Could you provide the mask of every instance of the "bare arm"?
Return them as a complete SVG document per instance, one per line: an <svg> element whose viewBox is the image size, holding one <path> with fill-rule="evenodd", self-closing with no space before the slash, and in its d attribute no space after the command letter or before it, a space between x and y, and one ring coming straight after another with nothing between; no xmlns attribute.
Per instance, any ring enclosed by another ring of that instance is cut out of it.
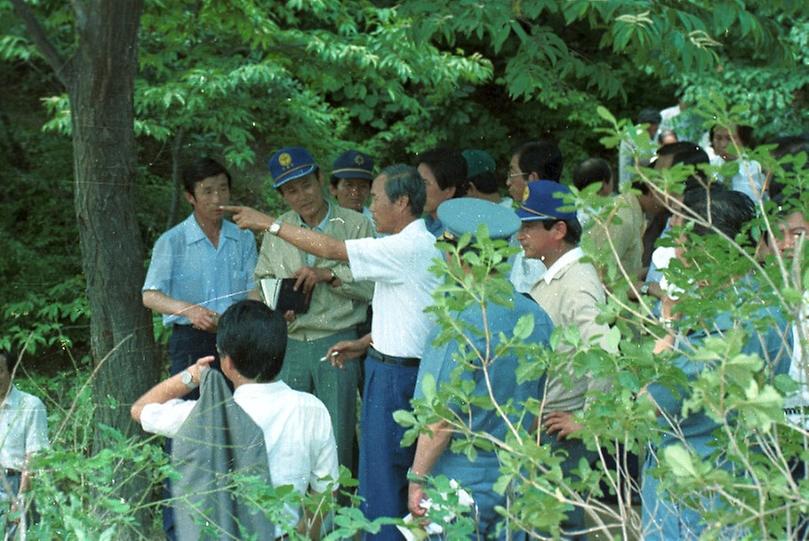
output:
<svg viewBox="0 0 809 541"><path fill-rule="evenodd" d="M452 433L445 420L428 426L433 435L421 434L418 439L416 451L411 469L411 473L417 476L424 476L429 474L437 461L447 448ZM415 481L410 481L408 489L408 509L415 516L422 516L427 512L420 505L424 496L422 483Z"/></svg>
<svg viewBox="0 0 809 541"><path fill-rule="evenodd" d="M176 374L161 382L148 391L137 400L133 404L130 411L132 417L136 422L140 423L141 416L143 409L146 405L155 403L161 404L173 399L180 398L189 393L192 390L182 382L180 374ZM192 376L192 381L198 385L201 379L201 371L209 366L214 359L214 356L207 356L200 359L193 365L188 368Z"/></svg>
<svg viewBox="0 0 809 541"><path fill-rule="evenodd" d="M279 237L300 249L306 252L322 258L343 261L349 261L344 241L314 231L289 224L283 223L278 233ZM241 228L260 232L265 231L275 222L274 218L249 207L235 206L222 206L222 210L233 213L233 221Z"/></svg>
<svg viewBox="0 0 809 541"><path fill-rule="evenodd" d="M216 331L218 317L217 313L202 306L175 299L157 290L148 290L143 292L142 297L144 306L156 312L166 315L181 315L187 317L195 328L211 332Z"/></svg>

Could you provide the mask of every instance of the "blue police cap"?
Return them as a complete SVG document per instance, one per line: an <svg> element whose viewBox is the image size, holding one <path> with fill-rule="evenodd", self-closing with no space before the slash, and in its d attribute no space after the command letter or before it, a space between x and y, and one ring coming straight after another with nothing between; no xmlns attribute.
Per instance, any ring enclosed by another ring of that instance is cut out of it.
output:
<svg viewBox="0 0 809 541"><path fill-rule="evenodd" d="M464 197L447 200L440 204L437 210L437 215L449 235L445 234L448 238L457 238L468 232L474 237L480 224L486 224L491 239L507 239L520 229L520 222L513 210L492 202L476 198Z"/></svg>
<svg viewBox="0 0 809 541"><path fill-rule="evenodd" d="M516 212L521 221L560 220L574 220L577 216L576 212L571 203L565 201L567 195L572 193L569 187L554 181L540 180L527 183L523 200ZM564 208L569 208L569 210L560 210Z"/></svg>
<svg viewBox="0 0 809 541"><path fill-rule="evenodd" d="M289 182L310 174L316 171L318 167L314 159L308 151L301 147L285 147L275 152L268 161L268 165L270 173L274 182L273 187L276 189Z"/></svg>
<svg viewBox="0 0 809 541"><path fill-rule="evenodd" d="M373 181L373 159L368 155L356 150L349 150L340 155L333 163L332 177L338 179L363 179Z"/></svg>

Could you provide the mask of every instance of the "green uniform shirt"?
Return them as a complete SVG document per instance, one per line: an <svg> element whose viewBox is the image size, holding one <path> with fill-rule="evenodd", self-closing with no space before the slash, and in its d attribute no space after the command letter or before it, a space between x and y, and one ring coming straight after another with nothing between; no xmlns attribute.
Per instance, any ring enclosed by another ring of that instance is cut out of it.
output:
<svg viewBox="0 0 809 541"><path fill-rule="evenodd" d="M638 279L642 266L642 258L643 246L642 239L645 223L642 209L636 195L625 193L614 198L614 205L604 224L593 222L583 235L582 246L585 252L597 266L606 268L607 261L617 259L630 277L634 280Z"/></svg>
<svg viewBox="0 0 809 541"><path fill-rule="evenodd" d="M346 262L315 258L310 266L331 269L342 283L338 288L326 283L318 283L313 290L308 313L298 315L288 326L289 337L298 340L312 340L319 339L350 328L365 320L369 302L373 294L374 284L370 282L355 282ZM255 272L256 283L263 278L289 278L299 269L307 265L307 253L271 234L264 234ZM342 240L373 237L372 223L360 213L334 205L330 205L329 213L322 229L323 234ZM308 228L297 213L290 211L277 218L280 222Z"/></svg>

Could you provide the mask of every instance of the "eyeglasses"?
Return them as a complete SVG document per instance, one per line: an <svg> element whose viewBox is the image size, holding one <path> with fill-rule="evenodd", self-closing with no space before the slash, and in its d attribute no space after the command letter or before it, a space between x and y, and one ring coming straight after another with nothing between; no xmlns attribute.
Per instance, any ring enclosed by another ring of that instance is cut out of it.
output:
<svg viewBox="0 0 809 541"><path fill-rule="evenodd" d="M525 173L523 172L519 172L515 173L509 173L507 177L507 178L511 179L510 178L521 176L525 176Z"/></svg>

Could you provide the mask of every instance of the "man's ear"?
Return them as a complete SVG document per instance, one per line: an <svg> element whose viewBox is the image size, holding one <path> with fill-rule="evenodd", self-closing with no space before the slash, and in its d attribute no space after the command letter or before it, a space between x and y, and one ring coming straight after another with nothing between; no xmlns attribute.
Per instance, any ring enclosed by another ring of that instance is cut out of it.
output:
<svg viewBox="0 0 809 541"><path fill-rule="evenodd" d="M330 183L328 184L330 193L331 193L336 199L338 190L337 185Z"/></svg>
<svg viewBox="0 0 809 541"><path fill-rule="evenodd" d="M536 172L532 172L528 174L527 179L529 182L539 180L541 180L538 173Z"/></svg>
<svg viewBox="0 0 809 541"><path fill-rule="evenodd" d="M410 203L409 196L405 195L401 195L394 203L394 206L399 210L405 210L409 207Z"/></svg>
<svg viewBox="0 0 809 541"><path fill-rule="evenodd" d="M195 206L196 201L194 195L184 190L184 195L188 203L193 207Z"/></svg>
<svg viewBox="0 0 809 541"><path fill-rule="evenodd" d="M456 186L451 186L443 190L448 193L449 193L449 195L446 199L451 199L455 196L457 188Z"/></svg>
<svg viewBox="0 0 809 541"><path fill-rule="evenodd" d="M556 221L552 229L553 234L553 238L560 241L566 237L567 231L567 224L563 221Z"/></svg>

